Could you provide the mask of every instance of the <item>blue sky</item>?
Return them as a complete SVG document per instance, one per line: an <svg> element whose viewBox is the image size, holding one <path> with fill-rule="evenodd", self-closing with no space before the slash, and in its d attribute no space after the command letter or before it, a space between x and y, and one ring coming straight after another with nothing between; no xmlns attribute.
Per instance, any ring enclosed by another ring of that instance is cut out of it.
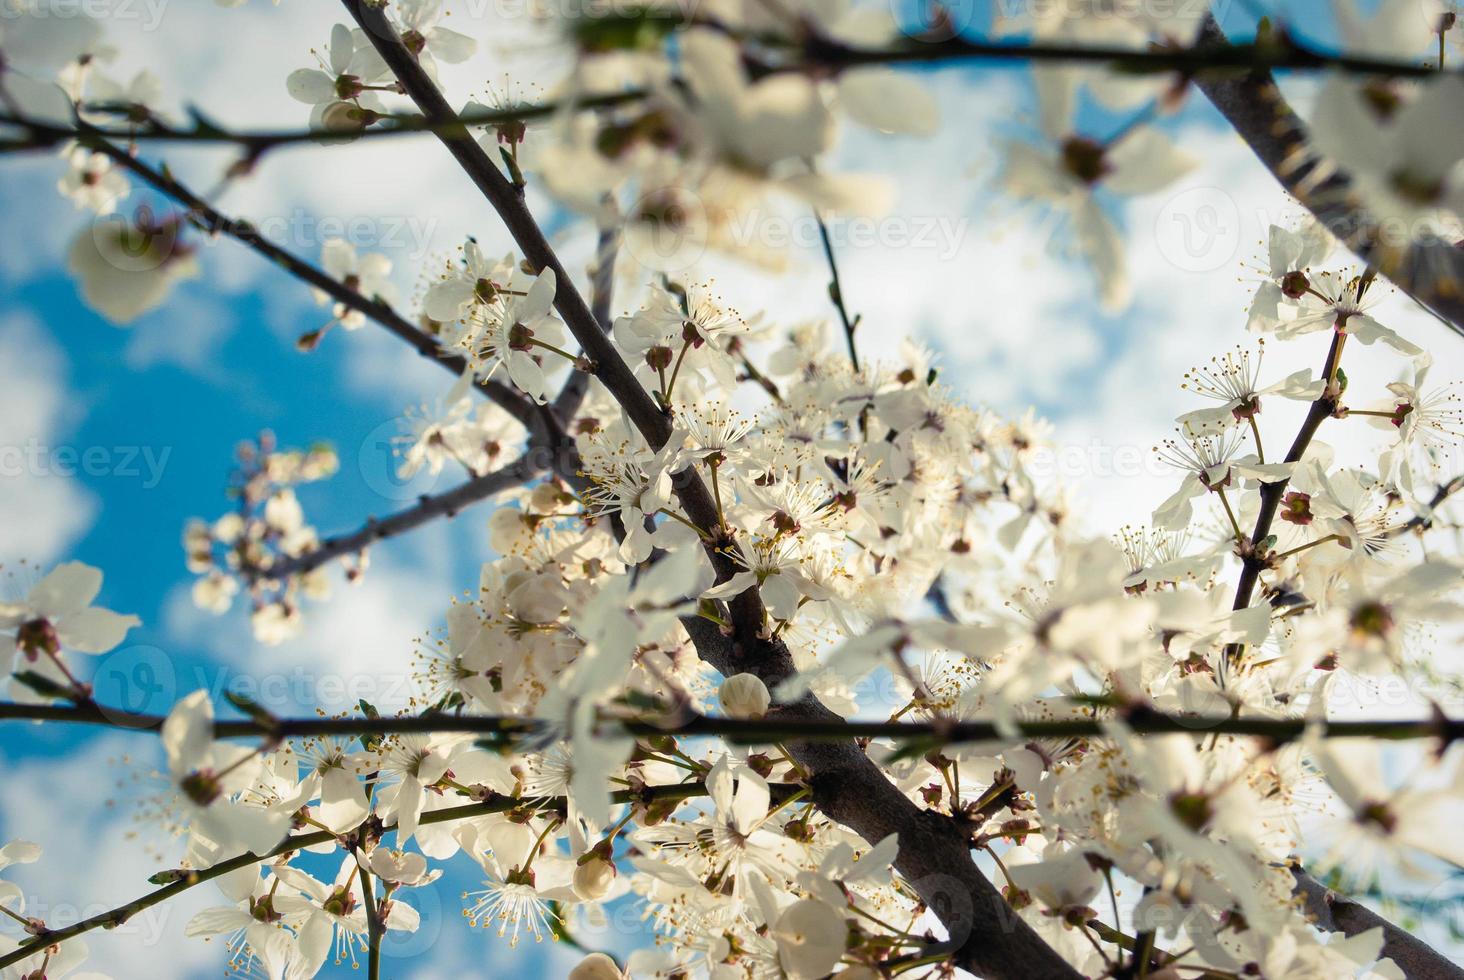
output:
<svg viewBox="0 0 1464 980"><path fill-rule="evenodd" d="M329 318L304 288L230 242L203 248L204 275L129 329L114 328L84 306L64 269L66 242L86 221L53 191L59 160L0 160L0 448L38 447L19 472L0 475L0 558L11 577L0 588L19 593L37 577L20 560L43 566L74 557L106 571L102 603L144 620L120 650L95 664L99 693L156 712L200 685L216 691L239 678L283 693L273 710L349 707L332 682L363 677L384 693L401 677L417 636L438 625L451 594L471 586L488 551L484 507L375 550L367 581L308 611L305 636L276 649L256 645L240 612L217 619L192 609L179 536L188 517L220 515L235 443L270 428L284 447L328 441L340 452L341 472L300 492L308 518L328 535L402 507L431 484L399 485L382 450L406 407L441 396L452 379L375 329L331 333L313 355L297 353L293 338ZM1017 134L1032 115L1024 72L959 70L927 75L952 126L930 142L850 132L837 152L839 167L895 173L899 191L896 213L916 222L955 215L959 234L931 249L866 246L840 254L850 307L865 314L866 348L876 354L910 331L943 354L947 380L959 381L971 398L1014 416L1033 403L1057 423L1056 439L1076 460L1072 472L1095 530L1144 519L1172 481L1151 467L1119 471L1106 462L1117 449L1152 446L1186 404L1177 384L1182 370L1245 339L1244 318L1267 221L1292 214L1270 179L1200 102L1167 123L1204 162L1170 194L1125 206L1137 301L1120 316L1098 315L1086 272L1050 244L1025 214L991 193L996 134ZM146 876L178 859L176 841L125 842L157 748L149 736L10 725L0 730L8 790L0 800L0 840L26 836L48 848L42 864L13 870L37 903L96 911L142 894ZM425 139L325 151L295 150L267 159L258 175L221 198L223 211L274 219L285 246L316 260L325 222L362 219L359 245L389 240L404 298L419 284L419 268L473 232L491 249L507 247L503 231L437 146ZM115 23L122 77L144 64L163 74L166 89L241 125L304 124L304 109L283 94L283 76L326 40L335 5L295 3L225 11L203 3L168 6L154 31ZM403 951L441 957L434 965L394 958L390 976L440 976L486 963L527 975L562 976L565 963L465 930L457 894L473 882L461 859L426 901L441 910ZM91 941L95 966L121 979L156 975L160 959L174 975L217 976L223 951L179 938L189 914L219 897L203 887L170 911ZM783 280L736 264L714 267L722 295L747 313L764 308L782 324L827 313L820 259L810 249L789 255L796 275ZM1192 201L1228 200L1236 221L1234 249L1201 273L1165 260L1164 208ZM1385 321L1439 353L1438 381L1459 377L1460 343L1401 301L1390 301ZM215 152L169 152L166 159L197 189L211 187L225 159ZM455 101L498 75L491 50L453 76ZM570 268L582 267L590 243L581 228L559 235ZM1400 365L1358 364L1355 382L1393 380ZM1276 352L1275 373L1314 361L1311 350ZM554 60L534 46L516 55L527 73ZM68 475L66 450L97 463ZM523 25L509 24L502 36L508 48ZM602 940L622 948L633 928Z"/></svg>

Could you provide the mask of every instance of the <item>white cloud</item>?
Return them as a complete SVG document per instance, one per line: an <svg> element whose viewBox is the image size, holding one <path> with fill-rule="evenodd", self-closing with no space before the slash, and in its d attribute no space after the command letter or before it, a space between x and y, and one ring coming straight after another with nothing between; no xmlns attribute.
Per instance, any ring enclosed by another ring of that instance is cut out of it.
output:
<svg viewBox="0 0 1464 980"><path fill-rule="evenodd" d="M56 927L125 904L154 889L146 877L178 862L178 845L151 821L138 819L138 803L143 802L152 785L145 775L157 761L157 745L151 734L117 734L90 740L71 753L18 762L7 760L6 781L29 791L0 793L0 841L23 839L42 844L43 855L39 863L9 867L5 877L22 885L30 912ZM93 931L81 939L90 950L89 967L121 980L159 976L159 963L166 961L168 976L185 976L223 965L223 947L184 937L185 924L198 909L222 901L214 887L205 885L163 904L143 910L117 929Z"/></svg>
<svg viewBox="0 0 1464 980"><path fill-rule="evenodd" d="M175 365L217 382L224 377L213 357L219 346L234 328L235 318L224 304L194 290L172 297L162 310L142 318L131 328L124 354L125 363L131 370L142 371L157 365Z"/></svg>
<svg viewBox="0 0 1464 980"><path fill-rule="evenodd" d="M303 633L275 647L254 642L247 619L247 600L237 602L233 611L221 618L195 608L184 585L173 590L165 605L163 628L169 641L181 647L202 647L218 661L180 674L177 680L179 694L203 687L217 703L226 689L246 694L281 714L318 707L332 713L352 709L362 697L386 712L404 707L412 693L413 655L433 627L440 627L452 597L475 583L454 580L450 571L454 549L460 547L479 555L486 553L485 534L468 534L473 516L462 517L453 527L438 525L372 550L372 567L357 584L347 586L337 574L331 598L323 603L305 602Z"/></svg>
<svg viewBox="0 0 1464 980"><path fill-rule="evenodd" d="M1153 508L1176 487L1177 473L1154 465L1148 449L1172 433L1174 417L1200 405L1200 400L1179 388L1184 372L1240 345L1254 349L1257 339L1245 331L1248 306L1265 272L1265 243L1271 223L1294 225L1303 213L1234 133L1191 123L1177 132L1177 141L1204 162L1195 172L1161 193L1130 201L1123 213L1135 301L1116 321L1113 348L1084 380L1084 397L1058 418L1057 440L1090 465L1076 475L1085 513L1095 527L1110 531L1124 523L1146 523ZM1464 349L1449 331L1388 286L1387 297L1374 314L1437 356L1436 380L1458 379L1464 366ZM1408 361L1381 344L1369 348L1353 343L1344 354L1344 365L1358 401L1370 401L1408 370ZM1304 367L1319 371L1329 340L1324 332L1289 342L1272 340L1265 344L1265 379L1274 380ZM1268 453L1277 458L1291 445L1303 407L1273 398L1265 403L1260 421ZM1378 431L1356 420L1327 424L1318 437L1346 454L1377 445ZM1111 461L1118 450L1143 458L1141 468L1115 472ZM1330 265L1345 265L1345 253L1337 253Z"/></svg>
<svg viewBox="0 0 1464 980"><path fill-rule="evenodd" d="M81 448L66 441L81 411L66 391L67 358L55 341L27 314L11 314L0 319L0 562L23 558L45 565L60 555L91 526L99 507L94 496L71 476Z"/></svg>
<svg viewBox="0 0 1464 980"><path fill-rule="evenodd" d="M56 191L56 182L64 170L62 162L51 154L43 152L28 156L8 155L4 162L5 178L0 184L0 211L7 217L0 225L0 280L9 283L23 282L56 265L64 263L67 241L83 219Z"/></svg>

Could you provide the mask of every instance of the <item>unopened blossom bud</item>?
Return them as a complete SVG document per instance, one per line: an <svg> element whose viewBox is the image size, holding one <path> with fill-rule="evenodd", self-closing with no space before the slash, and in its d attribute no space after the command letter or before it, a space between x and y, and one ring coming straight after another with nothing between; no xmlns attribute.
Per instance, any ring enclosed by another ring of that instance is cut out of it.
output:
<svg viewBox="0 0 1464 980"><path fill-rule="evenodd" d="M731 718L755 720L764 717L771 704L771 696L764 682L754 674L742 673L726 679L719 690L719 699L724 712Z"/></svg>
<svg viewBox="0 0 1464 980"><path fill-rule="evenodd" d="M656 370L664 370L672 365L674 353L668 346L655 346L646 351L645 358L647 365Z"/></svg>
<svg viewBox="0 0 1464 980"><path fill-rule="evenodd" d="M212 535L224 544L233 544L243 533L245 529L244 520L236 513L229 513L216 520L212 526Z"/></svg>
<svg viewBox="0 0 1464 980"><path fill-rule="evenodd" d="M610 891L617 875L615 865L602 854L598 852L592 852L581 859L573 874L572 885L574 892L579 899L589 902L598 901L606 897Z"/></svg>
<svg viewBox="0 0 1464 980"><path fill-rule="evenodd" d="M321 114L322 127L332 132L348 133L360 130L366 125L363 110L350 101L336 101L327 106Z"/></svg>
<svg viewBox="0 0 1464 980"><path fill-rule="evenodd" d="M568 975L568 980L622 980L622 974L612 959L606 954L597 952L589 955L573 968Z"/></svg>

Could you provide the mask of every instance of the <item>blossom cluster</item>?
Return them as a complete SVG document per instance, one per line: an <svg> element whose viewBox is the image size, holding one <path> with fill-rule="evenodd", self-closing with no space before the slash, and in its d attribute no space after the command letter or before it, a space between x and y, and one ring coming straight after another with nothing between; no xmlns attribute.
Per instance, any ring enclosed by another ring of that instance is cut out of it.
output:
<svg viewBox="0 0 1464 980"><path fill-rule="evenodd" d="M473 134L517 194L531 181L620 237L632 257L680 255L662 267L627 261L629 286L592 339L572 319L570 274L519 254L489 256L474 239L429 266L410 322L458 376L437 407L407 416L399 474L456 470L482 481L549 450L515 485L492 484L488 558L414 653L415 696L400 712L321 719L311 735L241 698L248 738L222 738L206 692L186 695L161 724L168 808L186 843L155 885L211 882L223 897L188 923L190 935L223 937L232 969L292 978L371 958L383 932L419 928L409 890L434 883L451 861L476 869L483 887L463 894L463 919L517 945L603 920L611 902L638 903L651 941L623 963L591 953L571 976L800 980L950 974L956 956L910 868L910 842L938 824L989 867L1014 915L1081 976L1120 975L1137 949L1148 975L1399 978L1379 929L1336 940L1315 927L1294 895L1299 859L1421 878L1464 865L1450 822L1464 803L1464 756L1385 751L1376 740L1327 737L1340 691L1429 675L1432 627L1459 622L1464 571L1449 517L1464 415L1454 388L1433 386L1430 355L1377 316L1379 265L1349 266L1330 230L1310 221L1273 229L1242 345L1175 380L1196 397L1156 454L1175 468L1173 491L1145 526L1095 534L1067 488L1033 471L1050 428L1032 412L1012 420L967 401L935 353L909 340L884 357L862 357L834 275L838 323L739 312L714 282L681 273L686 253L733 246L726 222L775 194L824 210L879 204L872 181L815 168L843 123L927 136L940 122L924 86L883 66L819 74L798 67L813 25L827 47L891 43L896 25L855 7L728 3L699 23L649 3L633 22L560 16L553 26L574 58L564 105L540 130L508 118ZM1036 73L1046 148L1011 142L1001 182L1012 194L1069 210L1074 246L1096 266L1109 309L1128 302L1120 233L1097 194L1147 194L1182 176L1192 163L1153 123L1181 99L1189 79L1044 69ZM256 638L271 644L298 634L305 600L326 600L335 566L294 491L336 471L331 450L281 451L268 436L239 448L230 512L183 533L196 604L222 614L246 591ZM1377 93L1333 78L1319 100L1315 151L1343 170L1371 214L1453 227L1464 143L1437 133L1460 84L1455 75ZM16 643L13 698L100 712L72 654L106 653L139 621L95 606L102 573L68 562L0 611L0 629ZM190 210L169 218L139 214L78 238L71 257L86 294L112 320L130 321L192 271ZM849 745L924 823L866 838L823 806L828 794L788 718L813 704L838 718L926 724L919 739L888 733ZM338 24L318 62L284 81L326 144L392 125L403 86L370 31ZM107 81L98 36L58 26L50 90L18 82L6 33L0 85L30 115L60 97L70 113L155 125L153 85ZM388 260L328 242L314 284L333 317L298 345L315 351L328 325L354 330L397 301ZM475 40L443 25L438 0L394 3L388 22L425 77L474 55ZM0 881L0 905L36 942L0 941L21 978L72 970L84 947L26 914L20 890ZM68 144L60 193L102 216L130 193L110 155ZM1199 17L1134 13L1110 21L1117 43L1191 42ZM1044 39L1091 38L1083 3L1005 27ZM1075 131L1081 95L1135 115L1106 141ZM1379 451L1349 456L1314 436L1321 427L1366 427L1383 437ZM1405 380L1357 392L1343 367L1360 357ZM1263 355L1284 344L1317 366L1274 376ZM1290 742L1244 732L1245 722L1292 720L1305 730ZM999 736L975 742L940 735L961 722L993 722ZM1282 399L1306 411L1300 434L1271 423ZM39 858L35 844L0 848L0 869ZM725 741L697 733L693 721L745 722ZM1021 726L1060 723L1082 734L1027 737ZM367 574L364 549L340 557L348 580ZM1152 717L1176 718L1194 731L1142 732ZM596 110L574 105L634 90Z"/></svg>

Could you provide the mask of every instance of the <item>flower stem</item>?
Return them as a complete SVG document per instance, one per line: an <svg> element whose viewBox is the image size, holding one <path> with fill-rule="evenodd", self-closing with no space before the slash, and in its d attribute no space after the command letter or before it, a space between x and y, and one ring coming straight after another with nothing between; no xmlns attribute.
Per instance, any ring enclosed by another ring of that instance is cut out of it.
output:
<svg viewBox="0 0 1464 980"><path fill-rule="evenodd" d="M685 357L691 346L691 341L684 342L673 367L669 382L664 385L664 400L669 410L671 403L672 393Z"/></svg>
<svg viewBox="0 0 1464 980"><path fill-rule="evenodd" d="M1274 560L1278 561L1309 549L1329 542L1342 539L1339 534L1333 534L1322 538L1309 542L1270 557Z"/></svg>
<svg viewBox="0 0 1464 980"><path fill-rule="evenodd" d="M528 341L532 346L547 350L558 355L575 364L579 363L579 358L561 348L533 338Z"/></svg>
<svg viewBox="0 0 1464 980"><path fill-rule="evenodd" d="M715 502L719 526L725 529L727 525L724 508L720 491L719 476L719 463L714 461L709 463L712 489Z"/></svg>
<svg viewBox="0 0 1464 980"><path fill-rule="evenodd" d="M383 924L378 914L373 881L365 866L358 864L358 873L362 890L363 902L368 930L368 980L380 980L381 943Z"/></svg>
<svg viewBox="0 0 1464 980"><path fill-rule="evenodd" d="M1245 541L1245 537L1239 525L1235 514L1229 502L1223 487L1217 487L1217 492L1221 501L1230 523L1237 543L1243 545Z"/></svg>

